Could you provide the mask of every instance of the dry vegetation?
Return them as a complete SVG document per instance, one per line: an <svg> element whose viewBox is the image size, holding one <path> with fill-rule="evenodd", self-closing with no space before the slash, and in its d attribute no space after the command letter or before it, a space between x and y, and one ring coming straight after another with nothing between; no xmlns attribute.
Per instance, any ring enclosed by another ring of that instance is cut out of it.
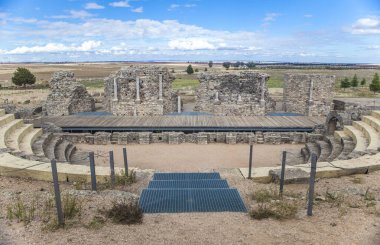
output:
<svg viewBox="0 0 380 245"><path fill-rule="evenodd" d="M100 191L96 194L88 190L76 190L73 184L61 183L66 220L65 228L60 230L56 223L54 202L52 198L52 183L0 177L0 241L8 241L12 244L103 244L111 242L115 244L221 244L264 244L296 244L300 243L313 244L319 243L330 244L379 244L380 238L380 171L365 175L348 176L337 179L319 179L316 184L314 217L306 217L306 206L307 184L297 184L285 185L285 191L282 197L277 192L278 186L274 184L261 184L243 179L237 170L220 170L223 178L227 179L230 185L237 188L251 212L247 214L241 213L205 213L171 214L142 214L138 206L123 200L128 191L137 194L147 185L151 175L140 175L135 183L118 186L116 191L106 190Z"/></svg>

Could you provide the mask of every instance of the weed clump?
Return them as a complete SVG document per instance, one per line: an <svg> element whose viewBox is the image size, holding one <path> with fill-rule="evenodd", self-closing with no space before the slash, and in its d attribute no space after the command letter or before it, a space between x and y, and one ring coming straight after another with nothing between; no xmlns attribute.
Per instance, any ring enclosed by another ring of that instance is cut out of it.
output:
<svg viewBox="0 0 380 245"><path fill-rule="evenodd" d="M128 174L125 174L124 170L121 170L121 173L116 175L115 174L115 179L116 185L129 185L133 183L136 183L136 172L133 170L128 171Z"/></svg>
<svg viewBox="0 0 380 245"><path fill-rule="evenodd" d="M286 219L294 218L296 216L298 209L298 205L296 201L286 200L282 198L274 191L264 189L257 191L251 195L252 199L257 202L257 207L250 210L249 214L251 218L260 220L262 219L273 218L281 220Z"/></svg>
<svg viewBox="0 0 380 245"><path fill-rule="evenodd" d="M138 202L128 202L128 201L124 199L124 200L118 202L114 201L112 206L110 210L106 210L106 216L111 219L114 223L125 224L137 224L142 223L143 216L143 212L141 208L139 207Z"/></svg>
<svg viewBox="0 0 380 245"><path fill-rule="evenodd" d="M34 200L29 204L25 203L19 196L14 204L9 204L7 207L7 219L12 220L16 218L17 222L22 222L26 225L28 224L35 218L36 206L35 200Z"/></svg>

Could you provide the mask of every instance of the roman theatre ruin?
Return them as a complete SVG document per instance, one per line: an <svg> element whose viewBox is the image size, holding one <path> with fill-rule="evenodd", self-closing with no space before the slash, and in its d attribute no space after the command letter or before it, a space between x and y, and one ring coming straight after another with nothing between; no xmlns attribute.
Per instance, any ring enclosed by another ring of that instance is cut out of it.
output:
<svg viewBox="0 0 380 245"><path fill-rule="evenodd" d="M299 178L299 174L293 176L290 172L300 171L307 174L312 153L318 156L317 177L334 177L349 174L365 172L379 169L378 154L380 123L380 112L364 106L359 106L334 99L333 87L335 80L334 76L299 74L289 74L284 77L283 98L271 98L267 84L270 75L251 71L244 71L236 73L218 72L204 72L199 75L200 84L195 93L195 105L192 113L184 112L184 104L179 93L171 87L175 77L167 68L156 66L145 66L131 65L109 75L104 81L104 92L101 97L94 98L84 86L76 82L73 72L61 71L53 74L50 84L51 91L39 117L26 120L0 109L0 174L27 177L38 179L50 179L50 159L56 159L59 163L59 176L61 180L72 181L82 178L89 179L89 151L102 152L97 155L104 155L105 149L118 149L125 147L138 157L130 159L130 166L143 169L148 167L137 163L145 158L154 161L164 155L169 159L185 153L189 148L195 149L187 163L177 162L178 166L188 164L186 171L199 170L198 168L192 169L191 161L203 154L210 158L221 155L216 164L209 166L205 163L204 169L226 168L233 165L222 165L226 155L240 154L244 161L243 165L232 166L247 177L247 155L231 150L233 146L240 146L247 150L250 144L255 149L263 149L263 158L272 162L264 167L256 166L253 176L254 181L270 182L278 176L281 151L290 148L287 162L289 174L287 178ZM99 166L97 172L100 178L110 175L107 165ZM182 145L189 147L186 151L178 147ZM95 108L95 100L101 107Z"/></svg>

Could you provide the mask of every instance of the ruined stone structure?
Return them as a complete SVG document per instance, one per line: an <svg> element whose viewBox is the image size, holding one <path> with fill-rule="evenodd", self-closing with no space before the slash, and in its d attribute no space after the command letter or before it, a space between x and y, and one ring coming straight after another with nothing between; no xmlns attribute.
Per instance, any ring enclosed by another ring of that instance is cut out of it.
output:
<svg viewBox="0 0 380 245"><path fill-rule="evenodd" d="M295 132L261 132L208 132L188 133L180 132L162 132L158 133L148 132L115 132L111 133L105 132L98 132L94 134L88 133L64 133L64 139L68 140L75 143L83 143L99 145L112 144L118 144L122 145L129 144L152 144L156 143L179 144L183 143L204 144L224 143L227 144L298 144L318 141L323 139L323 135L317 133Z"/></svg>
<svg viewBox="0 0 380 245"><path fill-rule="evenodd" d="M105 93L104 91L106 109L116 115L139 116L144 116L161 115L178 111L178 98L172 91L171 86L174 76L169 72L167 68L163 68L155 66L149 66L145 67L139 66L129 66L122 69L106 78L104 83L105 87Z"/></svg>
<svg viewBox="0 0 380 245"><path fill-rule="evenodd" d="M286 112L299 113L308 116L327 116L333 104L335 76L310 74L286 74L284 77L283 106L283 110Z"/></svg>
<svg viewBox="0 0 380 245"><path fill-rule="evenodd" d="M46 102L43 107L43 114L50 116L61 116L75 114L81 112L87 112L95 110L95 102L91 95L89 94L84 86L76 81L75 77L73 72L63 71L59 71L54 73L49 83L51 91L47 98Z"/></svg>
<svg viewBox="0 0 380 245"><path fill-rule="evenodd" d="M237 74L229 73L203 73L199 75L200 85L196 92L196 105L194 110L197 111L207 112L216 115L242 116L265 115L266 112L274 110L274 102L270 99L266 82L269 78L268 74L264 74L253 72L246 72L248 71Z"/></svg>

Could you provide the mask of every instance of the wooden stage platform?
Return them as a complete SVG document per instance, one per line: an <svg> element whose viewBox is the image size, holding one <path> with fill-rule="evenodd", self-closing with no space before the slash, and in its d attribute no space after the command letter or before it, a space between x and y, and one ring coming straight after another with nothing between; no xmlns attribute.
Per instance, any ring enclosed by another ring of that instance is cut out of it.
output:
<svg viewBox="0 0 380 245"><path fill-rule="evenodd" d="M34 127L40 127L44 123L49 122L53 123L57 126L63 128L64 131L76 132L113 131L190 131L194 132L199 131L274 131L280 132L299 131L312 132L316 125L320 125L325 122L325 118L321 117L293 116L254 116L250 117L236 116L219 116L197 115L187 116L176 115L136 117L110 116L86 116L72 115L74 116L46 117L34 120Z"/></svg>

